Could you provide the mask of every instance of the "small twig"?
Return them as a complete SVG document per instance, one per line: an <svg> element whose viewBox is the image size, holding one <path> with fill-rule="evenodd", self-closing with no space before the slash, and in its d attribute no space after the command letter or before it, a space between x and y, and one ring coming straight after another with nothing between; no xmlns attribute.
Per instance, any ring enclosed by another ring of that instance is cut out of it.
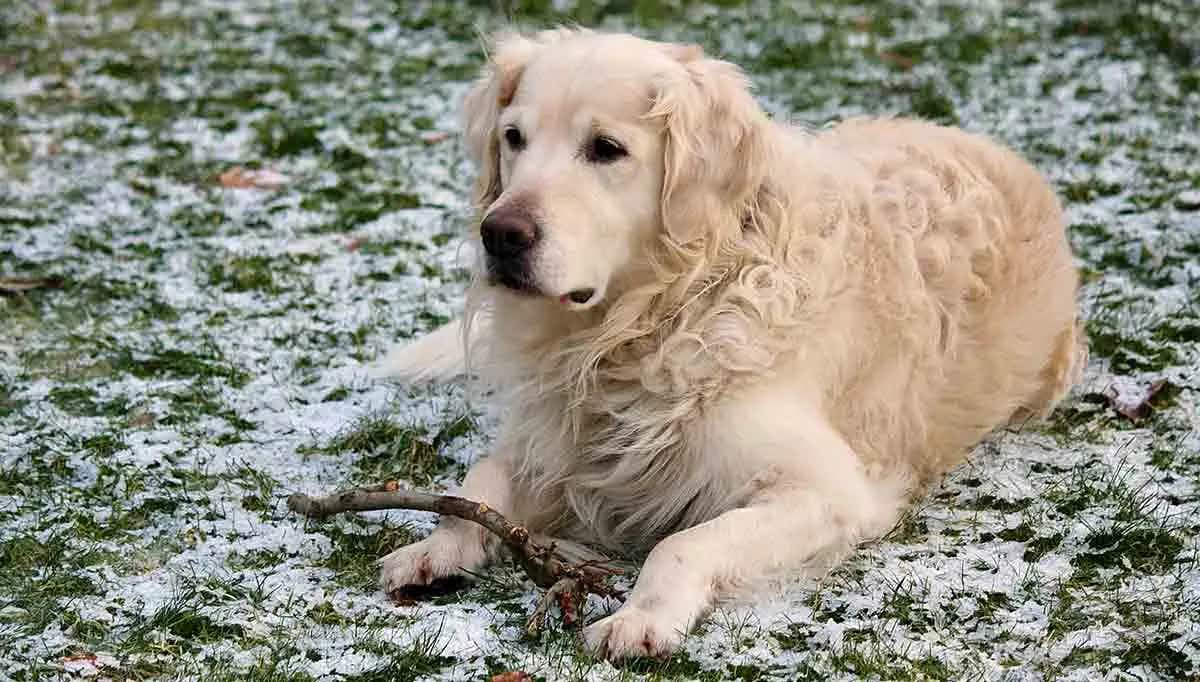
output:
<svg viewBox="0 0 1200 682"><path fill-rule="evenodd" d="M564 624L571 625L574 618L573 605L575 601L574 596L582 591L579 581L573 578L562 578L549 587L535 607L526 624L526 634L530 636L536 635L544 625L548 611L553 604L558 603L563 617Z"/></svg>
<svg viewBox="0 0 1200 682"><path fill-rule="evenodd" d="M536 585L547 590L537 605L527 624L527 633L537 633L552 603L559 600L566 622L575 618L566 605L576 604L587 594L620 598L621 592L605 582L610 577L620 573L619 569L594 560L573 564L558 554L553 543L547 546L535 541L525 527L515 524L486 504L459 497L433 494L401 489L394 480L382 484L351 489L320 497L294 493L287 501L288 507L294 512L318 519L343 512L391 509L403 509L432 512L464 519L479 524L497 536L512 552L515 558Z"/></svg>

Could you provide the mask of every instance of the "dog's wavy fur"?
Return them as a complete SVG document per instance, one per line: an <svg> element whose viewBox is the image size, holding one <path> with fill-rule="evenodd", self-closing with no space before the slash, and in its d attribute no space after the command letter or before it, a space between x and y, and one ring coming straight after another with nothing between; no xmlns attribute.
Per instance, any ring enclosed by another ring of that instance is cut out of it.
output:
<svg viewBox="0 0 1200 682"><path fill-rule="evenodd" d="M394 353L387 365L392 374L421 378L431 366L440 377L462 370L468 353L448 358L443 341L454 333L468 349L472 373L484 377L506 414L495 446L510 490L500 504L535 529L627 551L647 550L671 535L804 484L792 482L792 462L781 454L733 456L725 441L752 437L738 410L781 411L776 423L808 421L845 442L861 469L866 497L844 493L854 512L840 510L838 497L795 498L797 515L811 502L838 533L812 549L834 558L860 540L880 535L896 520L902 502L960 461L966 451L1000 424L1047 414L1077 379L1087 356L1076 313L1077 282L1058 201L1043 178L1019 157L982 137L922 122L896 119L854 120L811 133L773 123L752 98L747 80L734 65L703 56L698 48L632 40L628 45L668 51L683 67L659 80L644 119L661 128L664 148L660 230L611 286L604 303L586 310L566 310L554 300L517 297L478 278L469 291L465 319L439 331L441 342ZM487 73L472 89L464 104L466 144L480 171L473 201L483 213L503 194L496 119L519 86L524 66L563 42L598 38L582 29L559 29L528 36L508 34L495 41ZM673 647L663 623L643 614L623 636L602 623L588 641L616 656L666 652ZM450 572L457 567L437 564L437 546L402 552L385 565L385 583L395 585ZM740 568L707 577L716 587L706 601L772 571ZM798 468L814 479L822 476L822 450L790 455L815 461ZM459 552L451 560L481 562L484 552ZM788 571L798 562L772 557L763 562ZM424 556L424 573L412 573Z"/></svg>

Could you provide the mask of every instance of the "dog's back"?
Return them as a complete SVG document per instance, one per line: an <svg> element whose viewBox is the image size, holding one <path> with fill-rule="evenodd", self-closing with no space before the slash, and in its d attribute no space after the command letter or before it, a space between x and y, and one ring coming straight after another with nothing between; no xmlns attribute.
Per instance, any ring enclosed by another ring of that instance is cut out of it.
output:
<svg viewBox="0 0 1200 682"><path fill-rule="evenodd" d="M1077 322L1077 275L1066 238L1060 204L1046 180L1019 156L983 137L923 122L885 119L848 122L820 136L823 142L865 165L870 186L844 190L860 202L866 222L858 293L874 312L869 368L842 394L838 411L847 438L859 433L867 452L894 452L897 442L907 442L907 458L923 479L954 465L966 449L994 428L1011 420L1046 414L1078 378L1086 353Z"/></svg>

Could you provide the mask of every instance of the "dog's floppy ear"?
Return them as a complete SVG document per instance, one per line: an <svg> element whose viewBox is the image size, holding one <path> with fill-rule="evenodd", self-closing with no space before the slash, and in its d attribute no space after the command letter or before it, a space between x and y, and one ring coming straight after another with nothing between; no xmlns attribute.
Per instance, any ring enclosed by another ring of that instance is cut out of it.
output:
<svg viewBox="0 0 1200 682"><path fill-rule="evenodd" d="M477 207L483 208L495 201L502 190L499 169L499 136L496 128L499 114L513 99L525 67L540 49L569 35L583 33L582 29L560 28L542 31L529 35L512 32L499 33L490 40L489 58L483 74L471 87L463 102L463 125L465 141L468 153L479 169L474 198Z"/></svg>
<svg viewBox="0 0 1200 682"><path fill-rule="evenodd" d="M727 62L705 57L699 47L691 45L666 45L665 50L684 67L683 73L672 74L661 81L649 116L662 119L666 133L664 166L665 171L661 202L663 222L669 236L678 244L687 244L717 231L739 229L746 210L764 179L767 153L765 134L768 118L751 95L749 82L739 68Z"/></svg>

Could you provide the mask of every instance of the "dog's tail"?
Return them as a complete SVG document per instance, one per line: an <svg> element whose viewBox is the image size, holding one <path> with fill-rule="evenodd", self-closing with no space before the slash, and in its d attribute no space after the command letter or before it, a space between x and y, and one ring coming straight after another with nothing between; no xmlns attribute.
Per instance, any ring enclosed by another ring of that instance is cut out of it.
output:
<svg viewBox="0 0 1200 682"><path fill-rule="evenodd" d="M371 374L377 378L396 379L413 383L432 381L449 381L463 374L467 370L463 334L463 325L461 319L456 319L419 338L392 347L383 358L371 368Z"/></svg>

